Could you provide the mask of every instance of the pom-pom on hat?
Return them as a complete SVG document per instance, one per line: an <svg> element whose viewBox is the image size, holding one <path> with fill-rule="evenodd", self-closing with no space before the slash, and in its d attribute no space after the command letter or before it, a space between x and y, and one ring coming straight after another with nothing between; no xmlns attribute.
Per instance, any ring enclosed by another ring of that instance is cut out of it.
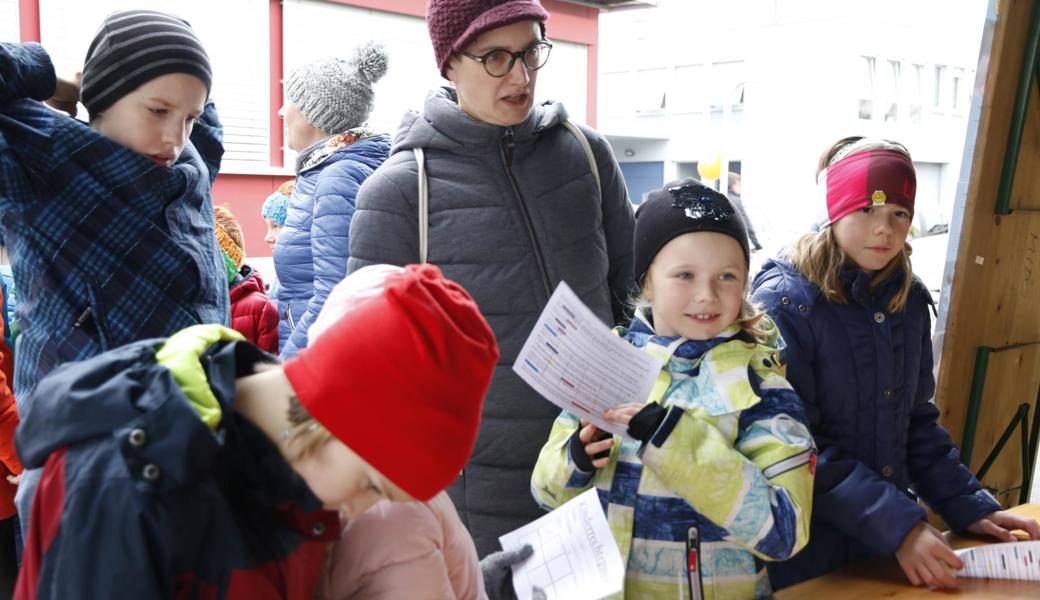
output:
<svg viewBox="0 0 1040 600"><path fill-rule="evenodd" d="M336 58L319 60L303 66L293 71L285 81L286 95L310 124L328 135L335 135L363 125L367 120L373 106L373 84L384 76L388 68L388 54L384 46L373 41L358 46L351 60Z"/></svg>
<svg viewBox="0 0 1040 600"><path fill-rule="evenodd" d="M446 66L452 55L466 48L485 32L521 21L530 20L539 23L543 38L545 34L545 23L550 16L537 0L429 0L427 4L426 19L428 29L435 54L437 66L442 76L446 78Z"/></svg>
<svg viewBox="0 0 1040 600"><path fill-rule="evenodd" d="M279 226L284 226L286 218L288 204L291 198L295 185L295 180L289 180L284 183L264 201L261 210L261 215L263 219L268 220Z"/></svg>
<svg viewBox="0 0 1040 600"><path fill-rule="evenodd" d="M212 73L207 53L188 22L176 16L161 12L148 10L129 10L110 14L105 19L89 47L82 73L80 98L92 118L99 114L123 97L149 81L167 74L182 73L197 76L205 85L207 92L211 89Z"/></svg>
<svg viewBox="0 0 1040 600"><path fill-rule="evenodd" d="M323 312L347 311L324 329L319 329L297 357L286 362L283 369L302 405L314 419L379 472L417 500L428 500L454 482L472 451L479 424L483 399L499 354L494 335L471 297L461 286L444 278L435 265L410 265L402 271L361 269L337 284L367 297L354 304L350 293L332 292Z"/></svg>
<svg viewBox="0 0 1040 600"><path fill-rule="evenodd" d="M634 236L634 276L640 284L655 256L669 241L685 233L706 231L720 233L731 236L739 243L748 265L750 253L746 226L726 196L701 184L691 177L681 181L668 182L663 188L650 193L645 201L637 208Z"/></svg>

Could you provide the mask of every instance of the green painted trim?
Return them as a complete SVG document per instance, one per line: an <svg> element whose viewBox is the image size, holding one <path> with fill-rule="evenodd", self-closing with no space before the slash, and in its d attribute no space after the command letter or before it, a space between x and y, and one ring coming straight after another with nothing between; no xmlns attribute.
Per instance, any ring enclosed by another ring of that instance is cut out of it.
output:
<svg viewBox="0 0 1040 600"><path fill-rule="evenodd" d="M996 199L995 214L1006 215L1012 212L1010 202L1024 129L1030 94L1033 81L1037 79L1037 72L1040 66L1037 59L1040 52L1040 0L1034 0L1030 31L1025 46L1014 108L1004 156L1003 166Z"/></svg>
<svg viewBox="0 0 1040 600"><path fill-rule="evenodd" d="M1023 442L1023 448L1028 447L1027 430L1029 408L1028 404L1021 404L992 450L976 474L976 478L980 480L984 477L1001 452L1020 423L1022 424ZM1023 464L1023 469L1028 465ZM1027 451L1024 448L1023 453Z"/></svg>
<svg viewBox="0 0 1040 600"><path fill-rule="evenodd" d="M992 349L988 347L977 348L969 399L960 449L961 461L963 465L970 467L974 446L975 437L981 406L990 353Z"/></svg>

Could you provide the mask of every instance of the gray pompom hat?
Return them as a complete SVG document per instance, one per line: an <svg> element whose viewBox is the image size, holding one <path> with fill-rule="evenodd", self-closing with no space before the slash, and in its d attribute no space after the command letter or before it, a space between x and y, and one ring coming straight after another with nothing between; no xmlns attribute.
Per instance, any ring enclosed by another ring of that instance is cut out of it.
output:
<svg viewBox="0 0 1040 600"><path fill-rule="evenodd" d="M328 135L335 135L360 126L366 122L373 106L373 84L384 76L388 67L388 54L384 46L371 40L357 48L352 59L333 58L316 61L294 70L285 81L285 90L288 98L311 124Z"/></svg>

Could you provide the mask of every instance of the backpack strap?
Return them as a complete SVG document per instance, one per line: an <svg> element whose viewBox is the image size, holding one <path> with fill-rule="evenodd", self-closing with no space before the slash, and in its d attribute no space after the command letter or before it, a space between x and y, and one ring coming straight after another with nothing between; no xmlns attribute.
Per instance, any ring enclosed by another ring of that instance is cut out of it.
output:
<svg viewBox="0 0 1040 600"><path fill-rule="evenodd" d="M590 144L587 138L578 126L569 119L563 122L563 126L569 130L574 135L585 154L591 170L596 182L598 193L602 201L602 193L600 177L597 164Z"/></svg>
<svg viewBox="0 0 1040 600"><path fill-rule="evenodd" d="M426 263L428 254L428 218L429 214L428 207L429 198L428 189L428 180L425 169L424 152L422 148L413 148L413 153L416 159L418 168L418 189L419 193L418 200L419 247L419 259L420 263Z"/></svg>

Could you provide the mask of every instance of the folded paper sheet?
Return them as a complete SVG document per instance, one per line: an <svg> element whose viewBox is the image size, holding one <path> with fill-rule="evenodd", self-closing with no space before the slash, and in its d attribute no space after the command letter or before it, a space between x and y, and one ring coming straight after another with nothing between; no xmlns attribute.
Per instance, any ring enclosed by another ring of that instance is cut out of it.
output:
<svg viewBox="0 0 1040 600"><path fill-rule="evenodd" d="M594 424L602 430L625 435L626 427L602 419L607 409L626 403L645 403L661 367L660 361L631 345L616 335L586 307L565 283L560 283L514 362L514 371L546 399L578 417Z"/></svg>
<svg viewBox="0 0 1040 600"><path fill-rule="evenodd" d="M527 561L513 569L513 583L519 600L529 600L536 585L544 591L548 600L577 600L601 598L623 590L624 567L620 553L611 533L595 488L591 488L539 519L499 538L502 548L508 550L527 544L533 545L534 553Z"/></svg>
<svg viewBox="0 0 1040 600"><path fill-rule="evenodd" d="M1000 543L974 547L955 551L965 564L964 568L956 573L961 577L1040 581L1040 541L1022 541L1024 542Z"/></svg>

